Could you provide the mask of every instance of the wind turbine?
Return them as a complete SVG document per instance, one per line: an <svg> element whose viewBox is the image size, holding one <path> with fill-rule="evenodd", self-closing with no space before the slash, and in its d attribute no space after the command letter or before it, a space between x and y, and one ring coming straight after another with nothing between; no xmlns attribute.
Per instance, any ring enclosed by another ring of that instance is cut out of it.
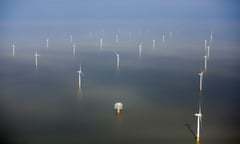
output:
<svg viewBox="0 0 240 144"><path fill-rule="evenodd" d="M13 42L12 47L12 56L15 56L15 44Z"/></svg>
<svg viewBox="0 0 240 144"><path fill-rule="evenodd" d="M198 113L194 113L194 116L197 117L197 125L196 140L197 144L201 143L200 142L200 129L202 121L201 105L200 101L199 100L199 112Z"/></svg>
<svg viewBox="0 0 240 144"><path fill-rule="evenodd" d="M49 41L47 37L46 42L46 47L48 50L49 46Z"/></svg>
<svg viewBox="0 0 240 144"><path fill-rule="evenodd" d="M210 37L210 44L212 44L213 40L213 32L211 32Z"/></svg>
<svg viewBox="0 0 240 144"><path fill-rule="evenodd" d="M89 37L91 41L92 39L92 32L89 32Z"/></svg>
<svg viewBox="0 0 240 144"><path fill-rule="evenodd" d="M117 45L118 42L118 34L115 35L115 41Z"/></svg>
<svg viewBox="0 0 240 144"><path fill-rule="evenodd" d="M166 43L165 42L165 35L163 33L162 38L162 44Z"/></svg>
<svg viewBox="0 0 240 144"><path fill-rule="evenodd" d="M204 71L208 70L207 69L207 55L205 55L204 58Z"/></svg>
<svg viewBox="0 0 240 144"><path fill-rule="evenodd" d="M210 46L207 46L207 56L209 60L210 54Z"/></svg>
<svg viewBox="0 0 240 144"><path fill-rule="evenodd" d="M40 56L37 52L36 50L35 55L35 66L37 70L38 64L38 58L36 57Z"/></svg>
<svg viewBox="0 0 240 144"><path fill-rule="evenodd" d="M169 35L169 39L172 40L172 32L170 32Z"/></svg>
<svg viewBox="0 0 240 144"><path fill-rule="evenodd" d="M78 77L79 79L78 84L78 88L81 89L81 75L84 76L84 74L81 69L81 64L80 67L79 71L77 71L78 73Z"/></svg>
<svg viewBox="0 0 240 144"><path fill-rule="evenodd" d="M152 40L152 46L154 50L155 47L155 40Z"/></svg>
<svg viewBox="0 0 240 144"><path fill-rule="evenodd" d="M116 61L117 59L116 64L117 70L121 69L120 68L120 58L118 53L116 52L115 51L116 57Z"/></svg>
<svg viewBox="0 0 240 144"><path fill-rule="evenodd" d="M203 76L203 72L202 70L199 74L200 78L200 92L204 91L203 90L202 84Z"/></svg>
<svg viewBox="0 0 240 144"><path fill-rule="evenodd" d="M204 40L204 46L206 50L207 48L207 40Z"/></svg>
<svg viewBox="0 0 240 144"><path fill-rule="evenodd" d="M140 43L139 46L139 52L138 50L139 58L143 57L142 56L142 43Z"/></svg>
<svg viewBox="0 0 240 144"><path fill-rule="evenodd" d="M73 43L73 56L75 56L75 53L76 49L75 51L76 47L76 45L77 44Z"/></svg>
<svg viewBox="0 0 240 144"><path fill-rule="evenodd" d="M103 47L103 38L100 38L100 49L104 48Z"/></svg>
<svg viewBox="0 0 240 144"><path fill-rule="evenodd" d="M128 34L129 42L131 39L131 32L129 32Z"/></svg>
<svg viewBox="0 0 240 144"><path fill-rule="evenodd" d="M70 35L70 44L74 43L73 42L73 37L74 36Z"/></svg>

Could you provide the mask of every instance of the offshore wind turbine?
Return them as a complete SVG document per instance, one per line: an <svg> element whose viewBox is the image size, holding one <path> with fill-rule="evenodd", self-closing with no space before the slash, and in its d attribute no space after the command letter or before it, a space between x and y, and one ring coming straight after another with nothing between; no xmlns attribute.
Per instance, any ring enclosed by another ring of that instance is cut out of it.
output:
<svg viewBox="0 0 240 144"><path fill-rule="evenodd" d="M76 46L75 42L74 44L73 42L73 56L75 56Z"/></svg>
<svg viewBox="0 0 240 144"><path fill-rule="evenodd" d="M204 46L206 50L207 48L207 40L204 40Z"/></svg>
<svg viewBox="0 0 240 144"><path fill-rule="evenodd" d="M172 32L170 32L169 35L169 39L172 40Z"/></svg>
<svg viewBox="0 0 240 144"><path fill-rule="evenodd" d="M77 71L78 75L78 88L81 89L81 75L84 76L84 74L81 69L81 64L80 67L79 71Z"/></svg>
<svg viewBox="0 0 240 144"><path fill-rule="evenodd" d="M15 44L13 42L12 47L12 56L15 56Z"/></svg>
<svg viewBox="0 0 240 144"><path fill-rule="evenodd" d="M200 84L199 82L200 86L199 84L200 92L204 91L203 90L202 84L203 78L203 72L202 70L199 74L200 78Z"/></svg>
<svg viewBox="0 0 240 144"><path fill-rule="evenodd" d="M73 37L74 36L70 35L70 44L74 43L73 42Z"/></svg>
<svg viewBox="0 0 240 144"><path fill-rule="evenodd" d="M155 48L155 40L153 40L153 48Z"/></svg>
<svg viewBox="0 0 240 144"><path fill-rule="evenodd" d="M163 33L162 38L162 44L166 43L165 42L165 35Z"/></svg>
<svg viewBox="0 0 240 144"><path fill-rule="evenodd" d="M212 44L213 40L213 32L211 32L210 37L210 44Z"/></svg>
<svg viewBox="0 0 240 144"><path fill-rule="evenodd" d="M142 43L140 43L139 46L138 55L140 59L142 56Z"/></svg>
<svg viewBox="0 0 240 144"><path fill-rule="evenodd" d="M48 50L49 46L49 39L47 37L46 42L46 47Z"/></svg>
<svg viewBox="0 0 240 144"><path fill-rule="evenodd" d="M116 67L118 71L120 68L120 58L119 53L115 52L116 56Z"/></svg>
<svg viewBox="0 0 240 144"><path fill-rule="evenodd" d="M199 101L199 109L198 113L194 113L194 116L197 117L197 127L196 136L196 140L197 144L201 143L200 142L200 129L202 121L201 105L200 99Z"/></svg>
<svg viewBox="0 0 240 144"><path fill-rule="evenodd" d="M129 42L131 39L131 32L129 32L128 34Z"/></svg>
<svg viewBox="0 0 240 144"><path fill-rule="evenodd" d="M38 56L40 56L37 52L36 50L35 55L35 64L36 70L38 67Z"/></svg>
<svg viewBox="0 0 240 144"><path fill-rule="evenodd" d="M207 69L207 55L205 55L204 58L204 71L208 70Z"/></svg>
<svg viewBox="0 0 240 144"><path fill-rule="evenodd" d="M207 56L209 60L210 54L210 46L208 44L207 49Z"/></svg>
<svg viewBox="0 0 240 144"><path fill-rule="evenodd" d="M100 49L104 48L103 47L103 38L101 36L100 41Z"/></svg>
<svg viewBox="0 0 240 144"><path fill-rule="evenodd" d="M117 45L118 41L118 34L116 34L115 37L115 42Z"/></svg>

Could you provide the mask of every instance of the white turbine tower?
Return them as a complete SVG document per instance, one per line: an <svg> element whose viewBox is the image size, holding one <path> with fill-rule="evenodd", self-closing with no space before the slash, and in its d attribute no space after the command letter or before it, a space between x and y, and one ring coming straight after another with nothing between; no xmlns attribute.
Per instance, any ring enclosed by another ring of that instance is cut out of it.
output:
<svg viewBox="0 0 240 144"><path fill-rule="evenodd" d="M154 50L155 47L155 40L152 40L152 46Z"/></svg>
<svg viewBox="0 0 240 144"><path fill-rule="evenodd" d="M166 43L165 42L165 35L163 33L162 38L162 44Z"/></svg>
<svg viewBox="0 0 240 144"><path fill-rule="evenodd" d="M15 56L15 44L13 42L12 47L12 56Z"/></svg>
<svg viewBox="0 0 240 144"><path fill-rule="evenodd" d="M81 89L81 75L84 76L84 74L81 69L81 64L80 67L79 71L77 71L78 73L78 79L79 77L78 84L78 88Z"/></svg>
<svg viewBox="0 0 240 144"><path fill-rule="evenodd" d="M117 45L118 41L118 34L116 34L115 37L115 42Z"/></svg>
<svg viewBox="0 0 240 144"><path fill-rule="evenodd" d="M210 54L210 46L207 46L207 56L209 60Z"/></svg>
<svg viewBox="0 0 240 144"><path fill-rule="evenodd" d="M100 49L104 48L103 47L103 38L100 38Z"/></svg>
<svg viewBox="0 0 240 144"><path fill-rule="evenodd" d="M120 58L118 53L116 52L115 51L116 57L116 67L118 71L120 68Z"/></svg>
<svg viewBox="0 0 240 144"><path fill-rule="evenodd" d="M202 117L201 108L200 101L199 104L199 112L194 114L195 117L197 117L197 126L196 139L197 144L201 143L200 142L200 129L202 121Z"/></svg>
<svg viewBox="0 0 240 144"><path fill-rule="evenodd" d="M199 82L200 86L200 92L204 91L203 90L202 84L203 78L203 72L202 70L199 74L200 78L200 84Z"/></svg>
<svg viewBox="0 0 240 144"><path fill-rule="evenodd" d="M140 43L139 46L138 55L140 59L142 56L142 43Z"/></svg>
<svg viewBox="0 0 240 144"><path fill-rule="evenodd" d="M210 37L210 44L212 44L213 40L213 32L211 32Z"/></svg>
<svg viewBox="0 0 240 144"><path fill-rule="evenodd" d="M73 42L73 37L74 36L70 35L70 44L74 43Z"/></svg>
<svg viewBox="0 0 240 144"><path fill-rule="evenodd" d="M49 46L49 39L47 37L46 42L46 47L48 50Z"/></svg>
<svg viewBox="0 0 240 144"><path fill-rule="evenodd" d="M170 32L169 35L169 39L172 40L172 32Z"/></svg>
<svg viewBox="0 0 240 144"><path fill-rule="evenodd" d="M36 50L35 55L35 66L36 70L38 67L38 56L40 56L37 52Z"/></svg>
<svg viewBox="0 0 240 144"><path fill-rule="evenodd" d="M205 55L204 58L204 71L207 71L207 55Z"/></svg>
<svg viewBox="0 0 240 144"><path fill-rule="evenodd" d="M73 42L73 56L75 56L76 46L75 42L74 44Z"/></svg>
<svg viewBox="0 0 240 144"><path fill-rule="evenodd" d="M204 40L204 46L206 50L207 48L207 40Z"/></svg>

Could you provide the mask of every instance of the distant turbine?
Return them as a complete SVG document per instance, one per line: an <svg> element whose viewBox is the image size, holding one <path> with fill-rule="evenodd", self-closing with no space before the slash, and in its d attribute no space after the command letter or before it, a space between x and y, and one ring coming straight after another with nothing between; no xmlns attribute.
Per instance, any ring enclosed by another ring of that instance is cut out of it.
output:
<svg viewBox="0 0 240 144"><path fill-rule="evenodd" d="M200 127L202 126L200 126L202 122L202 119L201 106L199 102L199 112L194 114L195 117L197 117L197 126L196 139L197 144L201 143L200 142Z"/></svg>
<svg viewBox="0 0 240 144"><path fill-rule="evenodd" d="M114 108L116 111L117 115L120 115L120 113L123 108L123 104L121 102L117 102L114 104Z"/></svg>
<svg viewBox="0 0 240 144"><path fill-rule="evenodd" d="M213 32L211 32L210 37L210 44L212 44L213 40Z"/></svg>
<svg viewBox="0 0 240 144"><path fill-rule="evenodd" d="M12 56L15 56L15 44L13 42L12 47Z"/></svg>
<svg viewBox="0 0 240 144"><path fill-rule="evenodd" d="M210 46L207 46L207 56L209 60L210 57Z"/></svg>
<svg viewBox="0 0 240 144"><path fill-rule="evenodd" d="M170 32L169 35L169 39L172 40L172 32Z"/></svg>
<svg viewBox="0 0 240 144"><path fill-rule="evenodd" d="M162 44L166 43L165 42L165 35L163 33L162 38Z"/></svg>
<svg viewBox="0 0 240 144"><path fill-rule="evenodd" d="M203 78L203 72L202 70L199 74L200 78L200 92L204 91L203 90L202 84Z"/></svg>
<svg viewBox="0 0 240 144"><path fill-rule="evenodd" d="M77 71L78 73L78 77L79 79L78 84L78 88L81 89L81 75L84 76L84 74L81 69L81 64L80 67L79 71Z"/></svg>
<svg viewBox="0 0 240 144"><path fill-rule="evenodd" d="M118 43L118 35L116 35L115 38L115 42Z"/></svg>
<svg viewBox="0 0 240 144"><path fill-rule="evenodd" d="M38 66L38 58L36 57L40 56L37 52L36 50L35 55L35 66L37 70Z"/></svg>
<svg viewBox="0 0 240 144"><path fill-rule="evenodd" d="M118 53L116 52L115 51L116 57L117 62L116 60L116 67L118 71L120 68L120 58Z"/></svg>
<svg viewBox="0 0 240 144"><path fill-rule="evenodd" d="M142 44L143 43L139 44L139 50L138 55L139 53L139 58L143 57L142 56Z"/></svg>
<svg viewBox="0 0 240 144"><path fill-rule="evenodd" d="M204 40L204 46L206 50L207 48L207 40Z"/></svg>
<svg viewBox="0 0 240 144"><path fill-rule="evenodd" d="M204 58L204 71L208 70L207 69L207 55L205 55Z"/></svg>
<svg viewBox="0 0 240 144"><path fill-rule="evenodd" d="M92 39L92 32L89 32L89 37L91 41Z"/></svg>
<svg viewBox="0 0 240 144"><path fill-rule="evenodd" d="M154 50L155 47L155 40L152 40L152 46Z"/></svg>
<svg viewBox="0 0 240 144"><path fill-rule="evenodd" d="M73 56L75 56L76 46L75 42L74 44L73 42Z"/></svg>
<svg viewBox="0 0 240 144"><path fill-rule="evenodd" d="M49 46L49 41L47 37L46 42L46 47L48 50Z"/></svg>
<svg viewBox="0 0 240 144"><path fill-rule="evenodd" d="M103 47L103 38L100 38L100 49L104 48Z"/></svg>
<svg viewBox="0 0 240 144"><path fill-rule="evenodd" d="M74 43L73 42L73 37L74 36L70 35L70 44Z"/></svg>

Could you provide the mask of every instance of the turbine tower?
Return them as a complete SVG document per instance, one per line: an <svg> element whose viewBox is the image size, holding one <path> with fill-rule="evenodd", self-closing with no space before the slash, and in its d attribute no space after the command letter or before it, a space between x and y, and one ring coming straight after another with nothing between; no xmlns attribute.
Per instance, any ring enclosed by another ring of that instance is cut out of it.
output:
<svg viewBox="0 0 240 144"><path fill-rule="evenodd" d="M115 51L117 61L116 62L116 67L118 71L120 68L120 61L119 54L116 52Z"/></svg>
<svg viewBox="0 0 240 144"><path fill-rule="evenodd" d="M13 42L12 47L12 56L15 56L15 44Z"/></svg>
<svg viewBox="0 0 240 144"><path fill-rule="evenodd" d="M203 90L202 84L203 76L203 72L202 70L199 74L200 78L200 92L204 91Z"/></svg>
<svg viewBox="0 0 240 144"><path fill-rule="evenodd" d="M169 35L169 39L172 40L172 32L170 32Z"/></svg>
<svg viewBox="0 0 240 144"><path fill-rule="evenodd" d="M49 41L47 37L46 42L46 47L48 50L49 46Z"/></svg>
<svg viewBox="0 0 240 144"><path fill-rule="evenodd" d="M74 44L73 42L73 56L75 56L76 46L75 42Z"/></svg>
<svg viewBox="0 0 240 144"><path fill-rule="evenodd" d="M210 37L210 44L212 44L213 40L213 32L211 32Z"/></svg>
<svg viewBox="0 0 240 144"><path fill-rule="evenodd" d="M115 39L116 45L118 42L118 34L116 34Z"/></svg>
<svg viewBox="0 0 240 144"><path fill-rule="evenodd" d="M209 60L210 54L210 46L207 46L207 56Z"/></svg>
<svg viewBox="0 0 240 144"><path fill-rule="evenodd" d="M35 55L35 66L37 70L38 66L38 58L36 57L40 56L37 52L36 50Z"/></svg>
<svg viewBox="0 0 240 144"><path fill-rule="evenodd" d="M100 38L100 49L104 48L103 47L103 38Z"/></svg>
<svg viewBox="0 0 240 144"><path fill-rule="evenodd" d="M74 36L70 35L70 44L74 43L73 42L73 37Z"/></svg>
<svg viewBox="0 0 240 144"><path fill-rule="evenodd" d="M139 46L139 52L138 50L139 58L143 57L142 56L142 43L140 43Z"/></svg>
<svg viewBox="0 0 240 144"><path fill-rule="evenodd" d="M195 117L197 117L197 125L196 140L197 144L201 143L200 142L200 129L202 121L201 105L200 99L199 101L199 112L194 114Z"/></svg>
<svg viewBox="0 0 240 144"><path fill-rule="evenodd" d="M152 40L152 46L154 50L155 47L155 40Z"/></svg>
<svg viewBox="0 0 240 144"><path fill-rule="evenodd" d="M204 40L204 46L206 50L207 48L207 40Z"/></svg>
<svg viewBox="0 0 240 144"><path fill-rule="evenodd" d="M162 44L166 43L165 42L165 35L163 33L162 38Z"/></svg>
<svg viewBox="0 0 240 144"><path fill-rule="evenodd" d="M84 74L81 69L81 64L80 67L79 71L77 71L78 73L78 77L79 79L78 84L78 88L81 89L81 75L84 76Z"/></svg>
<svg viewBox="0 0 240 144"><path fill-rule="evenodd" d="M207 71L207 55L205 55L204 58L204 71Z"/></svg>

